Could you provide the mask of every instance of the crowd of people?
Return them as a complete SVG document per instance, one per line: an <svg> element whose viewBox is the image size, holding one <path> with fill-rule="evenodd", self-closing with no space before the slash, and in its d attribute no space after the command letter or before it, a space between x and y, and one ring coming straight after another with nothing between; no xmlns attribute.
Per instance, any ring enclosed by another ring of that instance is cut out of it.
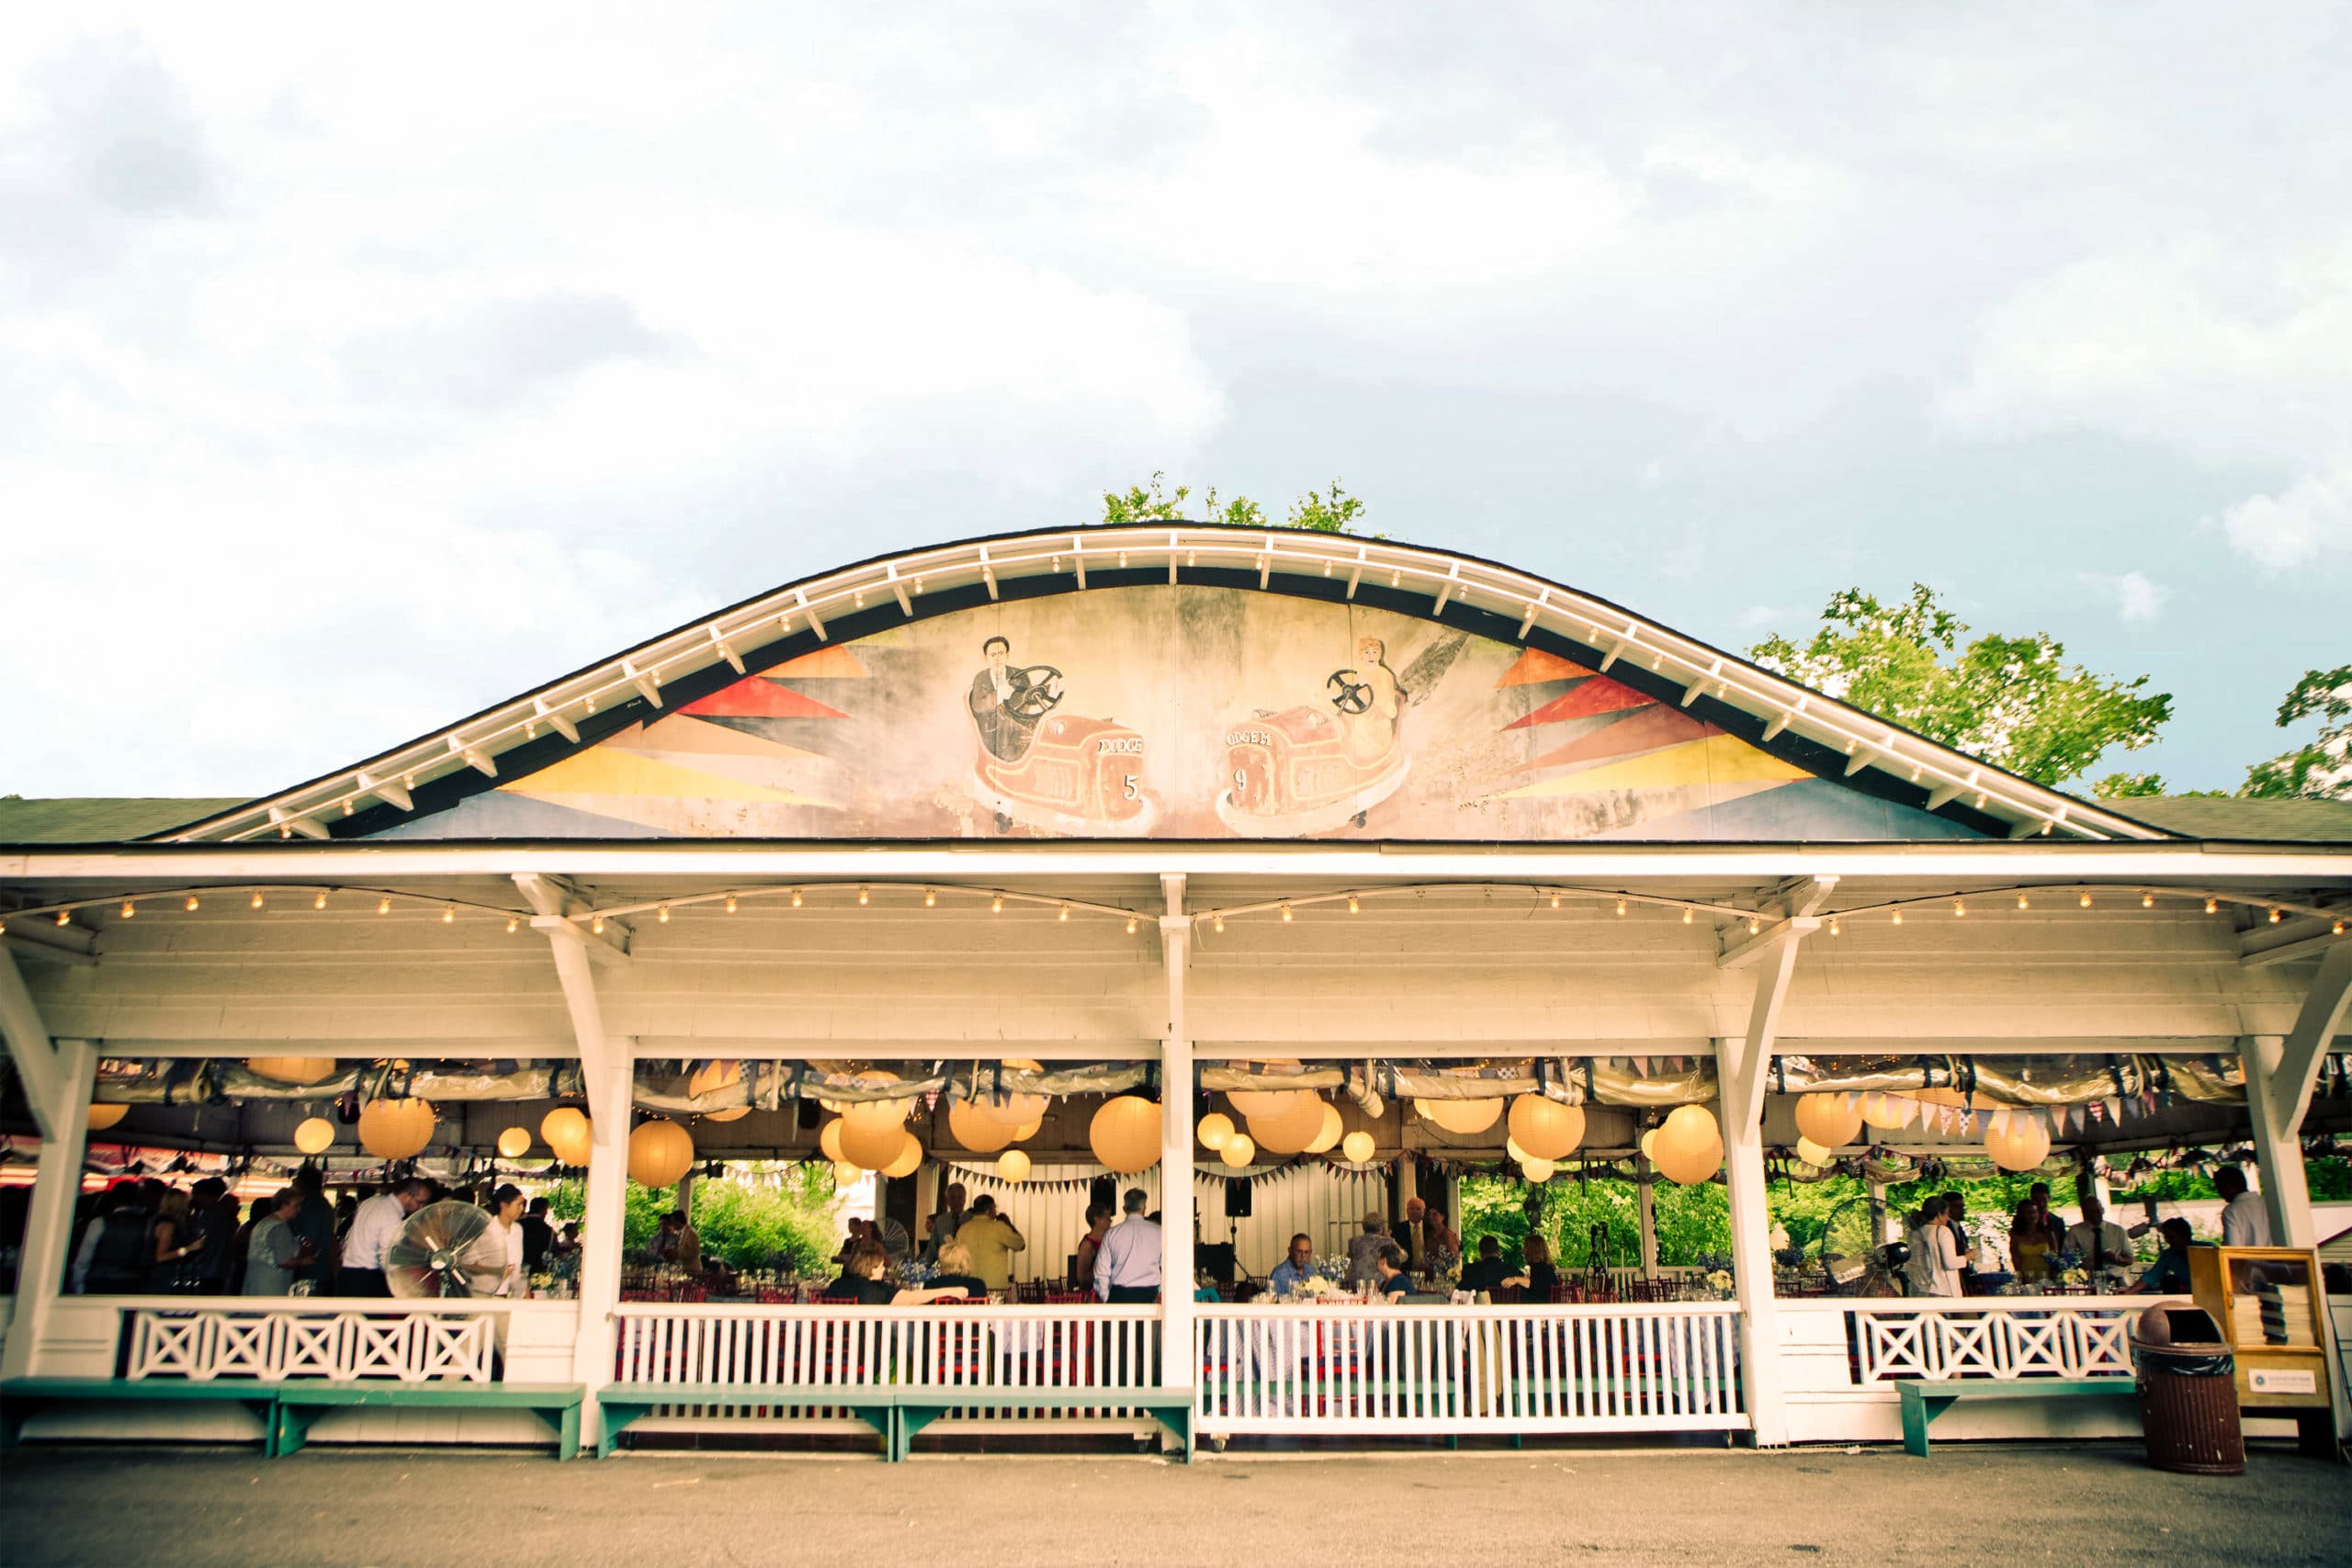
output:
<svg viewBox="0 0 2352 1568"><path fill-rule="evenodd" d="M2006 1259L1989 1245L1976 1246L1968 1226L1964 1195L1956 1190L1932 1196L1911 1216L1905 1239L1909 1253L1902 1269L1911 1295L1961 1296L1992 1293L2013 1283L2044 1289L2065 1282L2142 1292L2184 1293L2188 1290L2188 1249L2194 1240L2188 1221L2177 1217L2128 1228L2107 1217L2106 1206L2095 1193L2083 1196L2079 1219L2069 1225L2052 1209L2050 1184L2035 1181L2007 1224ZM2216 1192L2223 1201L2221 1226L2222 1246L2255 1247L2271 1244L2267 1215L2239 1167L2222 1167L2213 1177ZM2136 1280L2127 1284L2123 1277L2140 1262L2134 1241L2154 1228L2163 1249Z"/></svg>
<svg viewBox="0 0 2352 1568"><path fill-rule="evenodd" d="M479 1203L489 1213L488 1230L509 1259L494 1293L527 1295L531 1277L578 1258L578 1225L553 1226L546 1198L528 1199L513 1184L462 1192L423 1176L401 1176L364 1194L350 1190L330 1200L320 1168L305 1164L287 1185L243 1208L221 1178L207 1177L184 1189L154 1178L122 1179L84 1201L67 1281L71 1293L390 1297L386 1258L409 1218L430 1202L454 1200Z"/></svg>

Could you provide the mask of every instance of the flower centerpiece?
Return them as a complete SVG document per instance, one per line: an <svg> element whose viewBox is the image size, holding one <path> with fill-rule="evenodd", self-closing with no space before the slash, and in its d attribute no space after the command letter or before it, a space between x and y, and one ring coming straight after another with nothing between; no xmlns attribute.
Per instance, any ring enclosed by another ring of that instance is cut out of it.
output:
<svg viewBox="0 0 2352 1568"><path fill-rule="evenodd" d="M1726 1269L1718 1268L1708 1271L1703 1276L1704 1282L1718 1299L1729 1299L1736 1290L1734 1275Z"/></svg>
<svg viewBox="0 0 2352 1568"><path fill-rule="evenodd" d="M2060 1275L2060 1283L2070 1286L2079 1286L2088 1284L2089 1277L2086 1269L2078 1266L2066 1268Z"/></svg>
<svg viewBox="0 0 2352 1568"><path fill-rule="evenodd" d="M1295 1302L1329 1301L1340 1293L1340 1288L1336 1281L1320 1274L1311 1273L1298 1278L1284 1299Z"/></svg>

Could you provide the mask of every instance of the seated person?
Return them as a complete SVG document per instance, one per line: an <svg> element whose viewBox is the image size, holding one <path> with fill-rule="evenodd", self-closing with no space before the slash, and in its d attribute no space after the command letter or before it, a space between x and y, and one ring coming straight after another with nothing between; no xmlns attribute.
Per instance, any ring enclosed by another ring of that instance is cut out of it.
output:
<svg viewBox="0 0 2352 1568"><path fill-rule="evenodd" d="M1512 1280L1522 1285L1526 1282L1524 1276L1513 1276L1502 1258L1499 1241L1494 1235L1480 1237L1477 1247L1478 1258L1462 1268L1457 1289L1466 1292L1492 1293Z"/></svg>
<svg viewBox="0 0 2352 1568"><path fill-rule="evenodd" d="M1371 1285L1374 1299L1395 1303L1413 1292L1413 1284L1404 1268L1405 1258L1401 1248L1392 1241L1376 1253L1374 1261L1375 1278Z"/></svg>
<svg viewBox="0 0 2352 1568"><path fill-rule="evenodd" d="M930 1282L936 1289L959 1288L968 1297L984 1297L989 1293L988 1285L972 1271L972 1257L967 1246L951 1235L938 1249L937 1263L940 1271Z"/></svg>
<svg viewBox="0 0 2352 1568"><path fill-rule="evenodd" d="M1530 1235L1523 1245L1525 1287L1532 1300L1548 1302L1558 1290L1560 1280L1551 1256L1548 1241L1541 1235Z"/></svg>
<svg viewBox="0 0 2352 1568"><path fill-rule="evenodd" d="M905 1289L880 1279L888 1258L878 1241L862 1237L850 1253L842 1276L825 1286L820 1295L830 1301L843 1301L861 1305L916 1305L942 1299L965 1299L968 1292L961 1286L917 1290Z"/></svg>
<svg viewBox="0 0 2352 1568"><path fill-rule="evenodd" d="M1277 1300L1286 1299L1296 1293L1301 1283L1313 1276L1313 1245L1310 1235L1299 1232L1291 1238L1285 1258L1275 1266L1269 1276L1269 1288Z"/></svg>
<svg viewBox="0 0 2352 1568"><path fill-rule="evenodd" d="M2186 1219L2175 1217L2163 1222L2159 1227L2164 1249L2133 1287L2133 1293L2188 1294L2191 1291L2188 1249L2191 1243L2191 1227Z"/></svg>

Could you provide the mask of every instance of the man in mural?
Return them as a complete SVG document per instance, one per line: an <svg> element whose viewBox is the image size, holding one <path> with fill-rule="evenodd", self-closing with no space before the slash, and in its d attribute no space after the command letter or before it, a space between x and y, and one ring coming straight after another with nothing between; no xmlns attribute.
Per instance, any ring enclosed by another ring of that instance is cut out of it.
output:
<svg viewBox="0 0 2352 1568"><path fill-rule="evenodd" d="M1349 757L1358 763L1374 763L1393 750L1397 742L1403 701L1410 694L1400 686L1394 671L1386 665L1385 641L1366 635L1358 640L1355 670L1334 673L1332 689Z"/></svg>
<svg viewBox="0 0 2352 1568"><path fill-rule="evenodd" d="M992 634L981 646L988 666L975 676L967 701L981 742L991 755L1004 761L1018 761L1029 750L1038 722L1062 696L1061 673L1053 671L1042 682L1035 682L1029 670L1009 669L1010 639Z"/></svg>

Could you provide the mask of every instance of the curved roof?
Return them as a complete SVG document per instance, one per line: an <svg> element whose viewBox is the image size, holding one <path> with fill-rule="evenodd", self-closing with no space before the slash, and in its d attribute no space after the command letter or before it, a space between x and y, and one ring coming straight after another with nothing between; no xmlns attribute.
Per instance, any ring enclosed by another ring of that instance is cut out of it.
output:
<svg viewBox="0 0 2352 1568"><path fill-rule="evenodd" d="M836 641L994 600L1073 593L1105 585L1201 583L1370 605L1556 652L1658 694L1810 771L1997 835L2154 840L2174 835L2106 807L2028 781L1585 592L1477 558L1388 540L1295 530L1173 522L1001 535L873 558L768 591L337 772L154 835L170 843L358 836L387 809L402 815L512 771L542 767L631 714L641 718L678 693L692 694Z"/></svg>

